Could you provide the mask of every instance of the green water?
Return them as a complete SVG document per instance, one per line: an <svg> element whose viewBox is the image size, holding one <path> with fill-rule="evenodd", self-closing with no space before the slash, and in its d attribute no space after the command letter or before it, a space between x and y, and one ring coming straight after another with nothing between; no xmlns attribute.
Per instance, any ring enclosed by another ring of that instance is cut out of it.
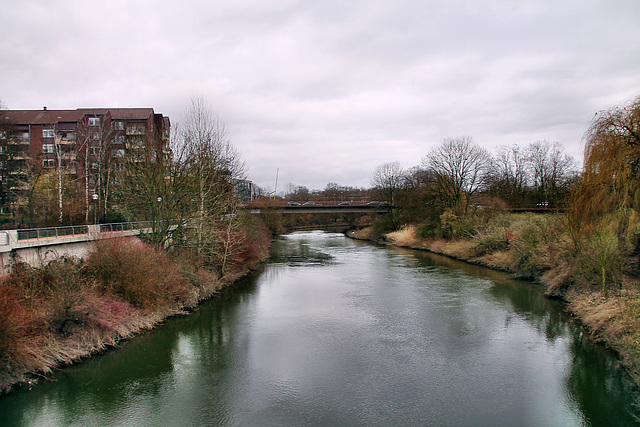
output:
<svg viewBox="0 0 640 427"><path fill-rule="evenodd" d="M278 426L318 425L337 426L512 426L635 425L637 391L614 357L591 343L584 331L563 313L558 303L544 298L540 289L529 283L512 280L506 275L424 253L377 246L350 240L335 233L303 232L286 235L275 244L273 256L265 268L222 299L203 304L195 314L169 320L163 327L127 342L120 348L56 373L52 381L0 397L0 425L61 426L197 426L201 425Z"/></svg>

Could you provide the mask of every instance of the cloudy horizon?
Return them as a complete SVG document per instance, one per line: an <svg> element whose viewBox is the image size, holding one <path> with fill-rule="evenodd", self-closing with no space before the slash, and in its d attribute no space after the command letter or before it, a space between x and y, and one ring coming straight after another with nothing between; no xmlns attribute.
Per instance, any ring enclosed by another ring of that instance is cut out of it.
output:
<svg viewBox="0 0 640 427"><path fill-rule="evenodd" d="M8 109L71 109L87 107L150 107L178 124L192 97L204 97L227 127L231 138L247 164L248 178L264 188L273 190L277 170L279 190L290 184L321 190L329 181L347 186L368 187L373 170L381 163L398 161L405 168L421 164L422 158L445 138L466 135L493 153L500 146L517 144L522 147L540 139L563 144L566 153L581 161L584 134L596 112L626 103L640 95L640 3L633 0L489 0L481 2L467 0L325 1L270 0L210 1L115 1L100 3L63 0L5 2L0 22L6 33L0 44L0 100Z"/></svg>

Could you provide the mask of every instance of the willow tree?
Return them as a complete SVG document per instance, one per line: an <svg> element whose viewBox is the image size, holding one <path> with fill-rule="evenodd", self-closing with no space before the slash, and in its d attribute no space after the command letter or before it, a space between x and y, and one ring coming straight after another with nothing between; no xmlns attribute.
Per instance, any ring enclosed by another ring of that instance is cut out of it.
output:
<svg viewBox="0 0 640 427"><path fill-rule="evenodd" d="M638 211L640 206L640 97L632 103L597 113L586 134L584 170L581 183L573 194L571 207L568 217L577 258L586 260L585 264L593 269L594 265L600 267L598 272L592 271L589 280L593 282L600 281L602 285L603 295L607 296L607 282L619 282L624 258L633 255L640 256L640 223Z"/></svg>
<svg viewBox="0 0 640 427"><path fill-rule="evenodd" d="M571 215L575 223L585 225L607 213L629 208L637 210L640 205L640 96L628 105L616 107L597 113L586 134L585 139L584 169L581 184L573 196Z"/></svg>

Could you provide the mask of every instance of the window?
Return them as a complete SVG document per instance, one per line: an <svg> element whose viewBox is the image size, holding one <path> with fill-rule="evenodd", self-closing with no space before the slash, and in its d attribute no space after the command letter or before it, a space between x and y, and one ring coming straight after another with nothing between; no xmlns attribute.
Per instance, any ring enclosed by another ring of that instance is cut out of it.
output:
<svg viewBox="0 0 640 427"><path fill-rule="evenodd" d="M96 162L92 162L91 165L91 169L98 169L98 163Z"/></svg>
<svg viewBox="0 0 640 427"><path fill-rule="evenodd" d="M143 134L146 130L146 128L145 124L131 124L126 127L126 134L131 135L139 134Z"/></svg>
<svg viewBox="0 0 640 427"><path fill-rule="evenodd" d="M50 153L50 154L54 153L54 144L43 144L43 152L46 153Z"/></svg>
<svg viewBox="0 0 640 427"><path fill-rule="evenodd" d="M55 130L53 129L43 129L43 138L54 138L55 134Z"/></svg>
<svg viewBox="0 0 640 427"><path fill-rule="evenodd" d="M119 135L115 137L115 143L120 144L124 144L125 140L125 139L124 135Z"/></svg>
<svg viewBox="0 0 640 427"><path fill-rule="evenodd" d="M54 166L54 160L52 159L44 159L43 162L43 167L48 168L53 168Z"/></svg>
<svg viewBox="0 0 640 427"><path fill-rule="evenodd" d="M125 154L125 150L123 149L116 149L112 151L112 158L123 158Z"/></svg>
<svg viewBox="0 0 640 427"><path fill-rule="evenodd" d="M95 117L90 117L88 120L89 127L90 126L99 126L100 123L100 119Z"/></svg>
<svg viewBox="0 0 640 427"><path fill-rule="evenodd" d="M71 131L66 131L68 132L62 132L61 135L62 140L73 142L76 141L76 136L75 132Z"/></svg>
<svg viewBox="0 0 640 427"><path fill-rule="evenodd" d="M117 121L113 123L113 128L116 130L125 130L125 123L122 121Z"/></svg>

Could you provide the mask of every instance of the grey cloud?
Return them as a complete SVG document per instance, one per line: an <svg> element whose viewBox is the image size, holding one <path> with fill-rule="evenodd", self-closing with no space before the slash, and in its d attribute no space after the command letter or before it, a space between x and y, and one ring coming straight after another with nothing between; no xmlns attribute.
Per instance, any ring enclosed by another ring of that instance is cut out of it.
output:
<svg viewBox="0 0 640 427"><path fill-rule="evenodd" d="M71 0L14 2L4 5L0 23L7 34L22 36L0 39L0 99L10 108L74 108L82 106L147 106L170 116L176 124L191 96L207 96L227 125L234 142L245 157L251 179L264 186L272 185L278 167L284 180L312 188L323 188L329 180L344 185L368 186L371 172L380 162L399 161L405 168L419 164L421 157L446 136L469 135L488 148L545 139L562 142L570 154L581 156L583 132L596 111L624 102L640 93L640 12L635 0L528 0L448 1L386 0L352 1L240 0L232 2L186 1L79 3Z"/></svg>

